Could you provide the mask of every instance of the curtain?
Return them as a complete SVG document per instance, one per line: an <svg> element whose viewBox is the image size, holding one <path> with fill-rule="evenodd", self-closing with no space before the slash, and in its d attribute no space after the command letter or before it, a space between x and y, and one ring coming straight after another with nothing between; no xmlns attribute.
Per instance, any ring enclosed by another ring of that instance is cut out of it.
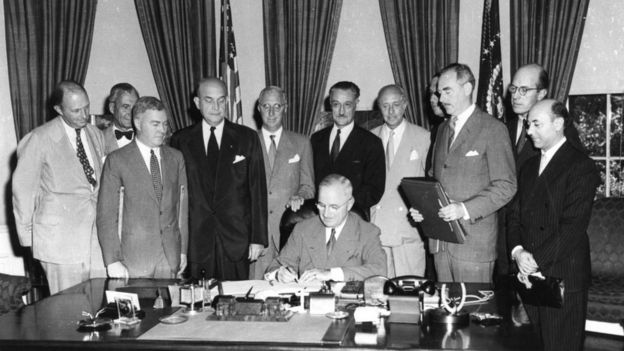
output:
<svg viewBox="0 0 624 351"><path fill-rule="evenodd" d="M215 25L214 0L135 0L140 25L158 92L169 113L173 131L186 127L201 118L192 101L195 86L201 78L216 75Z"/></svg>
<svg viewBox="0 0 624 351"><path fill-rule="evenodd" d="M16 132L18 140L29 132L55 115L48 99L55 85L61 80L72 80L84 84L90 54L97 0L4 0L7 52L10 91Z"/></svg>
<svg viewBox="0 0 624 351"><path fill-rule="evenodd" d="M549 97L562 101L566 101L573 77L583 32L588 6L590 0L511 0L510 7L511 42L511 68L514 73L520 66L531 63L541 64L549 72L550 82Z"/></svg>
<svg viewBox="0 0 624 351"><path fill-rule="evenodd" d="M408 107L406 113L406 119L428 129L430 122L427 117L427 86L431 78L435 73L446 65L457 61L458 45L459 0L379 0L384 31L393 75L396 83L404 88L408 96Z"/></svg>
<svg viewBox="0 0 624 351"><path fill-rule="evenodd" d="M336 39L342 0L329 1L319 0L263 0L266 85L278 85L288 93L288 118L283 121L285 128L307 135L311 133L313 125L323 106L323 99Z"/></svg>

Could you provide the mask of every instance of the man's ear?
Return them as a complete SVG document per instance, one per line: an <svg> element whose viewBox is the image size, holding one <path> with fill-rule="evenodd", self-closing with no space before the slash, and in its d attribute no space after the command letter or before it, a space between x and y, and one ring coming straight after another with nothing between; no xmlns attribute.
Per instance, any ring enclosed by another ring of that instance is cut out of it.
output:
<svg viewBox="0 0 624 351"><path fill-rule="evenodd" d="M350 211L354 205L354 199L352 196L348 202L347 206L347 210Z"/></svg>
<svg viewBox="0 0 624 351"><path fill-rule="evenodd" d="M546 89L540 89L539 91L538 89L537 100L539 101L543 100L546 96L548 92L548 90Z"/></svg>
<svg viewBox="0 0 624 351"><path fill-rule="evenodd" d="M563 117L556 117L553 123L557 131L563 130L565 126L565 121Z"/></svg>
<svg viewBox="0 0 624 351"><path fill-rule="evenodd" d="M115 103L113 102L109 102L108 107L109 111L114 114L114 109Z"/></svg>
<svg viewBox="0 0 624 351"><path fill-rule="evenodd" d="M54 105L53 108L58 114L58 115L62 115L62 110L60 105Z"/></svg>
<svg viewBox="0 0 624 351"><path fill-rule="evenodd" d="M465 96L471 96L474 88L473 84L469 82L467 82L462 86L464 91Z"/></svg>
<svg viewBox="0 0 624 351"><path fill-rule="evenodd" d="M194 97L193 100L197 109L200 110L200 104L199 106L200 101L198 97Z"/></svg>

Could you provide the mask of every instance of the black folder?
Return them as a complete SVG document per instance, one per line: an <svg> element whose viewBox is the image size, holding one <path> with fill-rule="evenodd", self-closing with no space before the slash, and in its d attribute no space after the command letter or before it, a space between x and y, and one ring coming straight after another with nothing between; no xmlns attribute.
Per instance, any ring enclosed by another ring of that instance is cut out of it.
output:
<svg viewBox="0 0 624 351"><path fill-rule="evenodd" d="M420 224L423 234L427 237L453 243L463 244L465 240L465 232L459 220L447 222L438 216L439 209L450 204L449 199L442 186L438 181L430 179L420 178L403 178L401 182L401 187L411 207L415 208L422 214L424 219Z"/></svg>

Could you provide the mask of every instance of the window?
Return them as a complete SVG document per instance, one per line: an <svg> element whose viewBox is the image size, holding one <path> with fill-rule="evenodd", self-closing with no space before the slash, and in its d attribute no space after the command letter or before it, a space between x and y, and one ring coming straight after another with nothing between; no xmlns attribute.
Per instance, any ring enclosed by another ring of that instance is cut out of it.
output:
<svg viewBox="0 0 624 351"><path fill-rule="evenodd" d="M622 116L624 108L624 94L596 94L594 95L570 95L569 100L569 109L577 125L581 139L591 156L596 162L601 174L602 183L598 189L598 197L624 197L624 163L623 140L623 125Z"/></svg>

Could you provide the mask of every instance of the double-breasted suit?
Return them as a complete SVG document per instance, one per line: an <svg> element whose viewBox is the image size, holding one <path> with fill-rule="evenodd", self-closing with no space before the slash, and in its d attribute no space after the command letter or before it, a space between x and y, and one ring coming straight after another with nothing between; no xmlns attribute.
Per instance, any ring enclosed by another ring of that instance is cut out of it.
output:
<svg viewBox="0 0 624 351"><path fill-rule="evenodd" d="M299 275L310 269L328 269L336 267L342 268L345 281L356 280L363 280L368 277L374 275L386 276L386 257L379 240L379 228L363 220L357 215L349 213L341 233L338 238L331 254L327 255L325 227L318 216L307 219L297 224L283 249L268 269L268 271L276 270L282 265L294 268Z"/></svg>
<svg viewBox="0 0 624 351"><path fill-rule="evenodd" d="M97 196L100 185L100 177L105 146L102 134L95 126L87 125L82 129L82 143L88 146L96 183L94 187L88 182L83 168L65 130L64 121L58 116L27 134L19 143L17 148L18 162L12 181L13 206L19 240L22 246L32 247L34 259L55 264L74 264L87 263L96 276L105 275L100 248L98 243L95 223Z"/></svg>
<svg viewBox="0 0 624 351"><path fill-rule="evenodd" d="M275 159L272 170L269 161L268 151L270 147L265 141L261 130L257 131L262 146L264 163L264 169L266 174L268 210L268 245L263 254L250 268L250 279L263 279L265 271L275 257L279 253L280 243L280 231L279 227L282 216L291 197L297 195L305 199L312 199L315 195L314 177L311 145L308 139L302 135L282 129L281 135L277 146Z"/></svg>
<svg viewBox="0 0 624 351"><path fill-rule="evenodd" d="M169 265L169 277L157 277L166 278L175 276L180 264L180 254L187 254L188 238L188 201L186 171L183 156L179 151L164 145L160 147L160 165L162 188L161 201L157 199L152 180L152 176L135 140L128 145L108 155L104 166L97 210L98 235L103 252L104 261L106 265L119 261L125 265L131 277L154 277L155 269L164 256ZM123 201L121 231L121 239L119 235L120 190L123 186Z"/></svg>
<svg viewBox="0 0 624 351"><path fill-rule="evenodd" d="M432 240L429 247L434 256L439 276L439 252L446 251L451 258L469 262L492 263L496 258L496 248L498 225L496 212L513 198L516 191L516 177L513 154L507 130L504 124L476 107L456 136L449 150L448 145L450 136L448 124L451 120L446 120L440 125L434 146L433 163L433 176L440 182L450 199L455 202L463 202L470 217L469 220L459 219L467 234L464 244L449 243ZM439 280L458 280L458 277L438 276Z"/></svg>
<svg viewBox="0 0 624 351"><path fill-rule="evenodd" d="M540 162L540 156L536 156L528 160L520 171L518 194L514 200L512 213L509 217L509 248L512 249L519 245L530 252L544 275L563 278L565 286L564 306L561 310L552 308L525 305L532 322L540 322L545 340L546 349L575 349L580 345L584 327L591 266L590 261L589 240L586 232L589 222L596 188L600 181L594 161L566 141L554 155L540 175L538 173Z"/></svg>
<svg viewBox="0 0 624 351"><path fill-rule="evenodd" d="M203 122L180 130L172 136L171 145L181 151L185 159L189 188L189 247L188 258L191 265L191 272L194 277L201 277L201 270L205 269L207 278L212 277L225 280L248 279L249 273L248 250L251 243L267 246L268 242L267 229L267 205L266 180L261 145L256 131L224 120L223 132L220 145L215 180L210 182L208 161L202 131ZM222 266L229 263L237 264L236 273Z"/></svg>
<svg viewBox="0 0 624 351"><path fill-rule="evenodd" d="M388 276L415 275L424 276L426 266L424 244L418 231L408 218L409 205L405 201L399 188L401 180L405 177L425 177L426 160L430 144L430 133L425 129L403 120L404 130L392 162L386 173L385 191L379 203L371 208L371 222L379 227L381 231L381 242L388 257ZM384 127L383 125L371 130L376 135L382 140Z"/></svg>
<svg viewBox="0 0 624 351"><path fill-rule="evenodd" d="M368 216L370 207L379 202L384 192L385 178L385 161L383 145L377 137L368 131L354 124L352 130L341 149L335 162L332 161L330 153L330 136L333 125L315 133L311 137L314 159L315 181L317 189L320 182L329 174L336 173L347 177L353 185L353 196L355 200L355 206L361 210Z"/></svg>

